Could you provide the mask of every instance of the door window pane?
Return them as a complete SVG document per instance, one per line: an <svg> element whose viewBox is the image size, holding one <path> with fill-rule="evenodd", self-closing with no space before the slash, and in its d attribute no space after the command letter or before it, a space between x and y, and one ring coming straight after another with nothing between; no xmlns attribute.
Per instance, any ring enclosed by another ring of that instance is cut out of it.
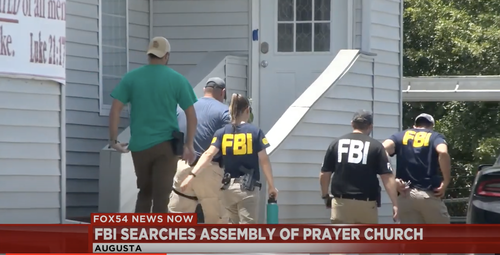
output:
<svg viewBox="0 0 500 255"><path fill-rule="evenodd" d="M297 24L296 25L296 51L299 52L308 52L312 51L312 23L299 23Z"/></svg>
<svg viewBox="0 0 500 255"><path fill-rule="evenodd" d="M314 51L317 52L326 52L330 51L330 23L317 23L315 24L314 25Z"/></svg>
<svg viewBox="0 0 500 255"><path fill-rule="evenodd" d="M294 19L294 7L293 0L278 0L278 21L293 21Z"/></svg>
<svg viewBox="0 0 500 255"><path fill-rule="evenodd" d="M277 38L277 52L330 52L331 6L331 0L277 0Z"/></svg>
<svg viewBox="0 0 500 255"><path fill-rule="evenodd" d="M311 21L312 19L312 0L296 0L296 21Z"/></svg>
<svg viewBox="0 0 500 255"><path fill-rule="evenodd" d="M278 52L293 52L293 42L294 32L293 27L294 29L294 24L278 24Z"/></svg>
<svg viewBox="0 0 500 255"><path fill-rule="evenodd" d="M331 0L314 0L314 20L317 21L328 21L330 20L331 6Z"/></svg>

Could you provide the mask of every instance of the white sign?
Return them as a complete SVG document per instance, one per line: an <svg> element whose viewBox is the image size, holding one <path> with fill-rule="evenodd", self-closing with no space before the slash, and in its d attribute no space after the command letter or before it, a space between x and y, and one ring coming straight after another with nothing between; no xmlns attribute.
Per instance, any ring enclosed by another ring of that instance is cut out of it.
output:
<svg viewBox="0 0 500 255"><path fill-rule="evenodd" d="M47 80L53 80L61 83L65 83L65 55L66 5L66 0L0 0L0 76L20 77Z"/></svg>

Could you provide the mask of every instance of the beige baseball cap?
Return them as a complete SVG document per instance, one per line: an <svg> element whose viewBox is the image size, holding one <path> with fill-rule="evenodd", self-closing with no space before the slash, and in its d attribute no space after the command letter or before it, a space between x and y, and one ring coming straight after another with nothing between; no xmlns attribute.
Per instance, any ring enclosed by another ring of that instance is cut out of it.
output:
<svg viewBox="0 0 500 255"><path fill-rule="evenodd" d="M163 58L166 54L170 52L171 49L169 41L166 38L162 37L154 37L150 42L148 49L147 54L152 54L159 58Z"/></svg>

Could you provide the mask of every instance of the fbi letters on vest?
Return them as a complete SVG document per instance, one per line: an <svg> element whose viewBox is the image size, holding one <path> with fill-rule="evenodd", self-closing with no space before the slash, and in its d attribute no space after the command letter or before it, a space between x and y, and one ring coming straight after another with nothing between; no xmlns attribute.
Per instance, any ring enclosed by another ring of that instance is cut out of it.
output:
<svg viewBox="0 0 500 255"><path fill-rule="evenodd" d="M351 139L340 139L338 142L338 162L341 163L343 159L343 154L348 154L347 161L349 163L358 164L360 163L364 165L367 164L368 155L370 143L369 141L364 142L359 140Z"/></svg>

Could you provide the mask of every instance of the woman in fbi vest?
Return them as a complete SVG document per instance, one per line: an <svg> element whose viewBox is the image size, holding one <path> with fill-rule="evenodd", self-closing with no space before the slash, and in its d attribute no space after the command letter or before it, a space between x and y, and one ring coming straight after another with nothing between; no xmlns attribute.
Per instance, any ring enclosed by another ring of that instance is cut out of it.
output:
<svg viewBox="0 0 500 255"><path fill-rule="evenodd" d="M222 203L226 208L226 215L233 224L253 224L258 223L258 213L260 182L260 178L259 163L266 178L269 196L277 197L278 192L274 185L271 165L265 148L270 146L262 130L247 122L251 112L249 100L239 94L233 94L231 100L229 109L231 116L231 123L216 131L210 147L203 154L189 176L185 179L181 185L181 190L185 189L190 183L193 178L195 178L220 151L224 165L225 171L221 196Z"/></svg>

